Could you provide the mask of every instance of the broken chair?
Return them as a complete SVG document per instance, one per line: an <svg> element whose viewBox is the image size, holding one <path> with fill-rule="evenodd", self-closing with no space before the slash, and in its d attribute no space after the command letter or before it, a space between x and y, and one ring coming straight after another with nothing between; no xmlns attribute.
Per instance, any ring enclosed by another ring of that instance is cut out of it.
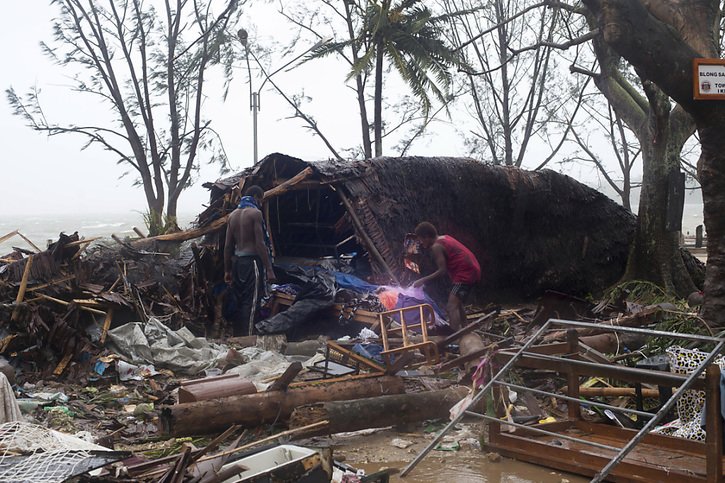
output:
<svg viewBox="0 0 725 483"><path fill-rule="evenodd" d="M428 328L433 326L435 319L435 312L430 304L420 304L379 313L379 325L383 346L382 356L388 368L395 365L395 359L419 350L425 357L425 363L431 365L440 362L440 357L437 344L428 338ZM419 331L420 335L416 336L415 332ZM396 336L400 336L399 340Z"/></svg>

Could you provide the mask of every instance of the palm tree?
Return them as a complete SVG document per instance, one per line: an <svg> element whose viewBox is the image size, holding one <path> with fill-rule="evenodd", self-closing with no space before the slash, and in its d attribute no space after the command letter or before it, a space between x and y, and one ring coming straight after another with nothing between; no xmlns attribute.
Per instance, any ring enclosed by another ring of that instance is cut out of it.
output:
<svg viewBox="0 0 725 483"><path fill-rule="evenodd" d="M386 57L406 83L415 97L420 100L423 113L426 117L432 107L431 96L444 104L448 102L448 94L452 79L451 68L462 66L463 62L457 52L443 40L443 26L453 15L434 16L422 0L366 0L364 7L360 6L357 10L362 17L359 30L353 39L341 42L331 42L314 52L312 58L341 52L351 46L362 54L352 66L347 80L374 69L375 77L374 106L374 130L375 156L382 156L382 99L384 63Z"/></svg>

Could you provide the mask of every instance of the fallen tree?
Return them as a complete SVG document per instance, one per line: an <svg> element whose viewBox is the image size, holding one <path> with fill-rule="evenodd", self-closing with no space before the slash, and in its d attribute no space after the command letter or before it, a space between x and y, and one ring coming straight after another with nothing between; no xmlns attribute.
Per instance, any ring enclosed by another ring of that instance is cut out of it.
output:
<svg viewBox="0 0 725 483"><path fill-rule="evenodd" d="M289 423L292 429L327 420L329 424L321 427L314 434L319 435L398 425L432 419L447 418L452 407L469 393L466 387L459 386L443 390L417 393L393 395L350 400L324 402L300 406L293 411Z"/></svg>

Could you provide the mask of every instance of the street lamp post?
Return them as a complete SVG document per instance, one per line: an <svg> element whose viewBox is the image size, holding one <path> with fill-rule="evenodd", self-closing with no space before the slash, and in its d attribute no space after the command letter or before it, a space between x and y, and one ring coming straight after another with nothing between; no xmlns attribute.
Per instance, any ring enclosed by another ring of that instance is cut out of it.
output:
<svg viewBox="0 0 725 483"><path fill-rule="evenodd" d="M286 68L310 52L329 42L331 39L322 39L268 75L264 68L255 55L248 47L248 32L244 29L238 30L238 37L245 49L245 56L249 75L250 103L250 109L253 114L253 155L254 165L258 160L258 113L261 109L260 102L260 94L265 84L273 76L282 70ZM249 57L250 53L265 77L255 92L252 86L251 71L249 63Z"/></svg>

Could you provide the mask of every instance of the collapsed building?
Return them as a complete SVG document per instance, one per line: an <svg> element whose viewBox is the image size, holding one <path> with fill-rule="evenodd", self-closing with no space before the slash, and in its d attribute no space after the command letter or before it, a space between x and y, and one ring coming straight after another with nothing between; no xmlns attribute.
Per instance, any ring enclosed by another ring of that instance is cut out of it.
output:
<svg viewBox="0 0 725 483"><path fill-rule="evenodd" d="M259 185L266 191L264 213L277 260L336 258L347 255L357 261L364 253L377 280L406 283L416 276L405 267L404 240L420 221L430 221L443 233L452 235L472 250L482 264L483 280L478 289L478 299L506 296L535 296L548 289L574 294L597 293L616 282L623 272L636 224L635 216L609 198L567 176L548 170L532 172L514 168L487 165L471 159L431 157L384 157L368 160L308 162L276 152L235 176L203 185L210 189L210 207L198 217L201 228L209 225L233 209L240 192L252 185ZM212 237L221 247L223 231ZM422 271L426 270L424 259L420 259Z"/></svg>

